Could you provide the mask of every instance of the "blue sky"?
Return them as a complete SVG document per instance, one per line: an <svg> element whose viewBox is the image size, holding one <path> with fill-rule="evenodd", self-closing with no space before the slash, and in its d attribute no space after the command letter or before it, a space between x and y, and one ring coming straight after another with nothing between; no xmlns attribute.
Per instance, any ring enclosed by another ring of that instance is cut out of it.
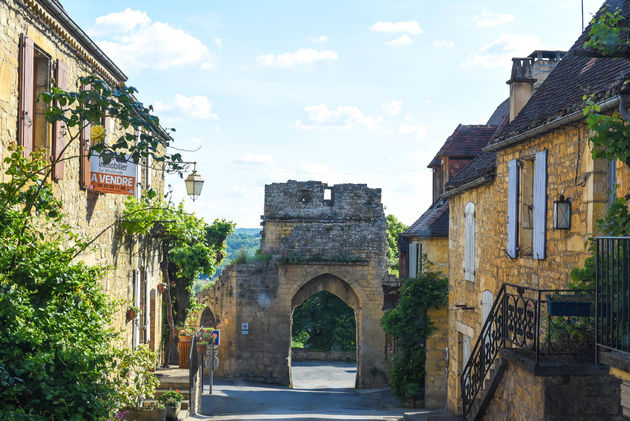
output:
<svg viewBox="0 0 630 421"><path fill-rule="evenodd" d="M209 221L219 217L233 220L241 227L258 227L263 209L264 184L294 180L319 180L330 184L363 183L383 189L385 210L410 225L431 203L431 173L426 166L457 124L484 124L497 105L507 97L511 57L525 56L537 49L568 49L580 34L580 0L567 0L518 2L492 1L321 0L317 1L120 1L96 2L61 0L70 15L128 75L130 84L140 89L139 99L153 105L164 126L175 128L176 147L198 151L183 153L185 159L198 161L197 169L206 181L201 197L194 203L185 197L183 180L169 177L176 199L185 198L187 208ZM584 0L586 22L602 2Z"/></svg>

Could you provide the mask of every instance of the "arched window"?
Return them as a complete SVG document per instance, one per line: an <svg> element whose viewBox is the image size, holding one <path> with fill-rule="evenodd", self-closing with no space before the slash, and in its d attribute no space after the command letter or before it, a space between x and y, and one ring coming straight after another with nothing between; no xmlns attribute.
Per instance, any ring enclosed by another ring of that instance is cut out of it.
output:
<svg viewBox="0 0 630 421"><path fill-rule="evenodd" d="M464 265L465 279L468 281L474 282L475 276L475 207L474 203L470 202L466 205L465 212L465 248Z"/></svg>

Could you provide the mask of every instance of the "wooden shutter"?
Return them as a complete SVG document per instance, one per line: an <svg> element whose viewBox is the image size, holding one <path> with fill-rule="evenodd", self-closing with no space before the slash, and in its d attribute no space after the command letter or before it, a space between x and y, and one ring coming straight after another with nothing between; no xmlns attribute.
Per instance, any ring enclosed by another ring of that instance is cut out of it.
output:
<svg viewBox="0 0 630 421"><path fill-rule="evenodd" d="M423 253L422 244L420 243L418 244L417 259L417 274L420 274L422 271L422 259Z"/></svg>
<svg viewBox="0 0 630 421"><path fill-rule="evenodd" d="M19 126L18 139L19 145L23 147L25 157L29 157L33 149L34 108L34 54L35 50L33 41L21 33L20 40L19 86Z"/></svg>
<svg viewBox="0 0 630 421"><path fill-rule="evenodd" d="M474 281L475 269L475 249L474 251L475 243L475 208L474 203L470 202L466 205L465 212L465 259L464 265L465 279L468 281Z"/></svg>
<svg viewBox="0 0 630 421"><path fill-rule="evenodd" d="M91 124L86 124L84 128L82 129L80 139L81 137L80 148L80 187L83 189L88 189L90 185L91 177L91 172L89 152L90 146L90 136Z"/></svg>
<svg viewBox="0 0 630 421"><path fill-rule="evenodd" d="M80 141L80 170L79 181L81 189L89 189L91 182L91 171L89 151L91 144L90 134L91 128L91 123L85 122L85 125L81 132ZM89 85L83 87L84 91L90 89Z"/></svg>
<svg viewBox="0 0 630 421"><path fill-rule="evenodd" d="M408 274L409 278L413 278L416 277L417 273L417 249L416 244L410 244L409 247L409 269Z"/></svg>
<svg viewBox="0 0 630 421"><path fill-rule="evenodd" d="M546 194L547 180L547 170L546 165L547 151L544 150L537 153L535 157L534 176L534 191L533 238L533 259L545 259L546 227L546 214L547 210L546 206L547 198Z"/></svg>
<svg viewBox="0 0 630 421"><path fill-rule="evenodd" d="M152 179L151 179L153 159L152 155L149 151L146 162L147 163L146 172L146 189L148 190L152 188Z"/></svg>
<svg viewBox="0 0 630 421"><path fill-rule="evenodd" d="M64 178L64 167L63 154L62 152L66 143L66 129L65 124L61 121L54 122L53 159L58 161L53 169L53 176L56 181ZM57 59L56 68L56 82L58 87L63 90L67 90L68 74L68 66L63 62Z"/></svg>
<svg viewBox="0 0 630 421"><path fill-rule="evenodd" d="M507 230L507 252L510 258L516 258L518 249L518 209L519 193L518 189L519 183L519 175L518 160L510 160L508 166L508 207Z"/></svg>

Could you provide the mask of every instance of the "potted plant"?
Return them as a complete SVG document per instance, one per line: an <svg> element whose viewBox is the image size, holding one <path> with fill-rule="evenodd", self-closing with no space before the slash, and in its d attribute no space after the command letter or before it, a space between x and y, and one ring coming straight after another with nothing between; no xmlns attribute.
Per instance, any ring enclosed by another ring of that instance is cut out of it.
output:
<svg viewBox="0 0 630 421"><path fill-rule="evenodd" d="M206 353L207 347L209 343L208 341L200 341L196 343L197 351L198 353L203 355L204 354Z"/></svg>
<svg viewBox="0 0 630 421"><path fill-rule="evenodd" d="M133 320L140 311L140 308L132 304L130 304L127 309L126 314L127 323L128 322L132 320Z"/></svg>
<svg viewBox="0 0 630 421"><path fill-rule="evenodd" d="M189 356L192 338L194 334L193 330L188 327L184 327L178 330L179 343L178 341L179 365L180 368L189 368Z"/></svg>
<svg viewBox="0 0 630 421"><path fill-rule="evenodd" d="M173 421L177 420L177 416L179 413L181 408L181 404L184 398L182 394L177 390L170 390L162 394L158 399L166 408L166 421Z"/></svg>

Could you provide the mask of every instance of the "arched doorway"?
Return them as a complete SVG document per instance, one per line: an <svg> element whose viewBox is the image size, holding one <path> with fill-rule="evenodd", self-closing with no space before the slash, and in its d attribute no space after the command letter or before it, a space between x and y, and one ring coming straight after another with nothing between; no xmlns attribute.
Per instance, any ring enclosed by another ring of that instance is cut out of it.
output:
<svg viewBox="0 0 630 421"><path fill-rule="evenodd" d="M352 387L360 384L358 377L359 357L359 343L360 303L358 295L350 285L338 277L331 274L322 274L305 283L294 295L291 301L291 313L290 334L293 334L294 317L297 308L298 315L305 316L305 312L315 311L319 314L312 317L311 321L319 326L311 330L314 334L321 335L332 334L334 330L340 337L335 340L315 340L310 341L315 347L319 344L328 349L320 349L301 351L296 350L296 355L295 370L293 370L293 354L291 353L289 372L291 385L297 387L320 388L343 388ZM311 378L311 373L330 372L330 380L315 379ZM350 347L346 330L350 325L353 331L354 341ZM309 361L310 358L321 359L335 358L341 361L328 360L324 362ZM349 351L354 354L354 361L341 351ZM325 331L324 325L330 325L330 332ZM327 312L333 312L338 313L334 317ZM326 320L315 320L321 317ZM319 370L313 367L320 365ZM294 378L294 371L298 377Z"/></svg>
<svg viewBox="0 0 630 421"><path fill-rule="evenodd" d="M199 327L216 327L217 323L217 321L214 315L208 306L203 311L201 315Z"/></svg>

